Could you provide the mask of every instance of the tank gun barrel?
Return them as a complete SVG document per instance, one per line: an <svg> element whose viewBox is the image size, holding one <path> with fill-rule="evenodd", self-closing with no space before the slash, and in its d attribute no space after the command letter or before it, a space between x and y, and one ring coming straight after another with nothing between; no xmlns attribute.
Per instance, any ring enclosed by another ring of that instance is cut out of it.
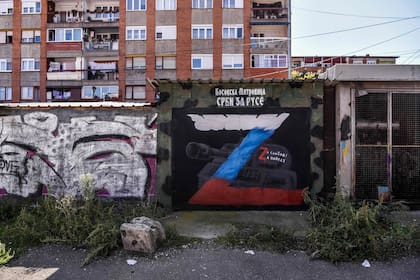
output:
<svg viewBox="0 0 420 280"><path fill-rule="evenodd" d="M190 142L186 147L186 153L188 157L192 159L203 160L210 160L214 158L227 158L229 154L227 151L225 151L213 148L208 145L202 143Z"/></svg>

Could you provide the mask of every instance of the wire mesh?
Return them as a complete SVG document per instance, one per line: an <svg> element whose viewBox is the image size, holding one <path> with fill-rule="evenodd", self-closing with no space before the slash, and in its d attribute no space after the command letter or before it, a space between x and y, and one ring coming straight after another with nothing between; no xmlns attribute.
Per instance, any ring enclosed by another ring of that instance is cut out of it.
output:
<svg viewBox="0 0 420 280"><path fill-rule="evenodd" d="M393 130L392 145L420 145L420 94L393 94L392 99L392 114Z"/></svg>
<svg viewBox="0 0 420 280"><path fill-rule="evenodd" d="M356 98L356 144L369 144L374 145L387 144L387 93L372 93L365 95Z"/></svg>
<svg viewBox="0 0 420 280"><path fill-rule="evenodd" d="M356 147L356 171L355 194L357 199L378 199L378 186L388 186L387 179L387 147L368 147L364 146L362 147Z"/></svg>
<svg viewBox="0 0 420 280"><path fill-rule="evenodd" d="M392 158L393 167L392 172L392 193L394 198L401 199L409 199L416 200L420 199L420 148L416 147L393 147Z"/></svg>

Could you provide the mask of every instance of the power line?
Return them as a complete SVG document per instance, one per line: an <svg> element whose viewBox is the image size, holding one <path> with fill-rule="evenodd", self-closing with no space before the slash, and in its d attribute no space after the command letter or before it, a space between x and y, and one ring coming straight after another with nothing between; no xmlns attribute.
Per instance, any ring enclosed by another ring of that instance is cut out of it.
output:
<svg viewBox="0 0 420 280"><path fill-rule="evenodd" d="M334 12L318 10L314 9L303 8L294 6L292 9L302 10L305 11L318 13L325 14L343 16L353 17L364 18L385 19L402 19L405 17L396 17L378 16L363 15L355 14L350 14Z"/></svg>
<svg viewBox="0 0 420 280"><path fill-rule="evenodd" d="M414 32L420 29L420 25L419 27L413 29L409 31L402 33L398 35L385 40L379 42L368 46L354 51L350 52L344 55L349 55L353 53L368 49L375 46L391 41L406 35Z"/></svg>
<svg viewBox="0 0 420 280"><path fill-rule="evenodd" d="M339 30L321 33L306 35L294 37L291 39L299 39L315 37L320 36L328 35L345 32L350 31L358 30L372 27L389 24L413 19L418 18L420 17L420 15L417 16L404 18L390 21L379 23L362 26L355 27Z"/></svg>
<svg viewBox="0 0 420 280"><path fill-rule="evenodd" d="M332 59L350 55L350 54L371 48L372 47L391 41L406 35L414 32L420 29L420 25L419 27L413 29L409 31L402 33L398 35L379 42L368 46L366 47L355 50L343 55L330 57L327 59L318 62L318 63L322 63L326 61L331 61ZM275 71L273 72L256 75L250 77L246 77L245 79L249 79L262 77L275 74L279 74L287 71L289 70L278 70L280 71ZM301 66L297 67L293 67L292 69L298 69L306 67L307 66Z"/></svg>
<svg viewBox="0 0 420 280"><path fill-rule="evenodd" d="M408 57L403 63L404 64L408 63L415 60L420 54L420 49L418 49L418 50Z"/></svg>

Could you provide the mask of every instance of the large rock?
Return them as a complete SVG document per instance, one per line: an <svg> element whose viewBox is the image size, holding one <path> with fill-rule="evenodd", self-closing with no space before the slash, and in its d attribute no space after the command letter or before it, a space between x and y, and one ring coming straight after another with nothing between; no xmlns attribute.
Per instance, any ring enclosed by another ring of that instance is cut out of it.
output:
<svg viewBox="0 0 420 280"><path fill-rule="evenodd" d="M147 253L154 253L157 248L157 243L166 239L166 237L164 229L160 222L154 220L143 216L135 218L129 223L125 223L120 226L120 230L123 244L125 250L135 251Z"/></svg>

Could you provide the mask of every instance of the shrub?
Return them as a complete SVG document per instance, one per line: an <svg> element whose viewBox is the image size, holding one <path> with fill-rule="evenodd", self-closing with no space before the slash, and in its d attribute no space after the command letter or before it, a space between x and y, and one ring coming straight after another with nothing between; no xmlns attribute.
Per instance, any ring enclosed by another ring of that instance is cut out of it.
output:
<svg viewBox="0 0 420 280"><path fill-rule="evenodd" d="M147 215L150 217L155 217L161 214L157 208L153 209L137 201L139 200L102 201L95 198L83 199L78 199L72 196L66 196L57 200L47 197L29 207L23 207L16 218L10 220L11 222L0 227L0 240L6 241L11 247L15 249L17 254L20 254L30 247L45 243L63 243L78 247L85 247L89 249L88 254L83 264L87 264L97 256L105 256L122 245L119 230L121 224L128 221L137 216Z"/></svg>
<svg viewBox="0 0 420 280"><path fill-rule="evenodd" d="M307 237L307 245L314 255L336 262L340 261L359 260L367 258L383 260L399 256L406 255L418 249L418 233L414 227L397 223L391 221L388 208L380 203L376 204L364 202L358 207L354 206L350 201L337 197L332 201L321 201L306 195L305 200L309 207L308 211L312 225L312 227Z"/></svg>
<svg viewBox="0 0 420 280"><path fill-rule="evenodd" d="M13 258L14 254L14 253L11 252L11 249L7 250L5 244L3 244L0 240L0 265L6 264L9 260Z"/></svg>

